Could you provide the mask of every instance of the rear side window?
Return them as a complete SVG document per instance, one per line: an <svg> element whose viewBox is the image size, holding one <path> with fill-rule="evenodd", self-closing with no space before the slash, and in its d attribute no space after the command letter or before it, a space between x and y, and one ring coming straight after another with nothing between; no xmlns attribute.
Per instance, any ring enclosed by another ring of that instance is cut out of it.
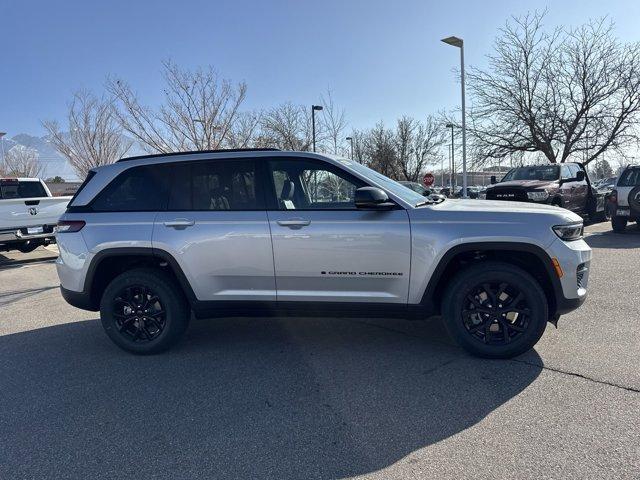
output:
<svg viewBox="0 0 640 480"><path fill-rule="evenodd" d="M264 198L257 178L255 162L251 160L212 160L203 162L193 162L175 165L172 175L170 196L168 210L225 211L260 210L264 209Z"/></svg>
<svg viewBox="0 0 640 480"><path fill-rule="evenodd" d="M631 187L640 185L640 168L635 168L631 169L627 169L622 173L618 182L618 186Z"/></svg>
<svg viewBox="0 0 640 480"><path fill-rule="evenodd" d="M39 181L29 181L7 180L0 180L0 199L38 198L47 197L46 191Z"/></svg>
<svg viewBox="0 0 640 480"><path fill-rule="evenodd" d="M168 192L167 186L170 176L169 166L162 165L135 167L122 173L105 188L96 198L91 206L94 211L105 212L130 211L157 211L164 210L166 205Z"/></svg>

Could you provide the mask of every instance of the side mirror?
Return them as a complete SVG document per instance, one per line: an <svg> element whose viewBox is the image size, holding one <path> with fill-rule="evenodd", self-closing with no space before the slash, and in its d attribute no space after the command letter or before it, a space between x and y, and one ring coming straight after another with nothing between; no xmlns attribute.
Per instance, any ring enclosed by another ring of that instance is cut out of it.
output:
<svg viewBox="0 0 640 480"><path fill-rule="evenodd" d="M490 182L491 184L495 184L497 183L497 179L495 175L492 175L490 178Z"/></svg>
<svg viewBox="0 0 640 480"><path fill-rule="evenodd" d="M388 209L394 207L394 203L390 201L388 195L382 189L375 187L362 187L355 190L355 204L357 208L370 209Z"/></svg>
<svg viewBox="0 0 640 480"><path fill-rule="evenodd" d="M585 180L586 176L584 171L581 170L577 172L576 177L576 181L580 182Z"/></svg>

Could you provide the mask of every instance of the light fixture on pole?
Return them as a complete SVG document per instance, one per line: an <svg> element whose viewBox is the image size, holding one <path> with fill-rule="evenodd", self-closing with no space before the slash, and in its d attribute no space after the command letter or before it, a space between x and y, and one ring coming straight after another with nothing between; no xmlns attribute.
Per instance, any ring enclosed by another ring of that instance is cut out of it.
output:
<svg viewBox="0 0 640 480"><path fill-rule="evenodd" d="M467 198L467 181L466 158L466 124L465 101L465 82L464 59L464 44L463 39L453 36L442 39L441 41L449 45L456 47L460 49L460 58L461 68L460 72L461 78L461 98L462 120L462 146L463 150L462 154L463 158L463 198Z"/></svg>
<svg viewBox="0 0 640 480"><path fill-rule="evenodd" d="M313 152L316 152L316 138L315 119L315 111L319 111L323 110L323 107L319 105L312 105L311 107L312 119L312 140Z"/></svg>
<svg viewBox="0 0 640 480"><path fill-rule="evenodd" d="M349 136L350 137L346 137L346 140L350 142L350 157L352 161L353 159L353 137Z"/></svg>

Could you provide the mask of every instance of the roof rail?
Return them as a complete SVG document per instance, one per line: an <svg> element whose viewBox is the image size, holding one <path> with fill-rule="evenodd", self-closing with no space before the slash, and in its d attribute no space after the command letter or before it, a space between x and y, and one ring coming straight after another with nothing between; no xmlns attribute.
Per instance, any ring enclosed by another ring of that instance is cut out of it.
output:
<svg viewBox="0 0 640 480"><path fill-rule="evenodd" d="M176 156L193 154L220 153L245 152L275 151L280 151L280 149L274 148L238 148L236 149L227 149L209 150L187 151L153 154L152 154L121 158L117 162L129 161L134 160L155 158L171 156Z"/></svg>

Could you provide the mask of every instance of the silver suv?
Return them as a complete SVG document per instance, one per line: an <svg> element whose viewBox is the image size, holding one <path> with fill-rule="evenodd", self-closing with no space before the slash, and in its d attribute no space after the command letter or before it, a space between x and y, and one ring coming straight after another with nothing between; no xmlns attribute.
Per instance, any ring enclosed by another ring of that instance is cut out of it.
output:
<svg viewBox="0 0 640 480"><path fill-rule="evenodd" d="M197 318L260 315L404 317L422 319L441 313L452 337L470 353L487 357L510 357L528 350L539 340L548 321L557 322L559 316L579 307L585 299L591 251L582 238L583 225L580 216L558 207L516 202L429 199L356 162L328 155L267 150L244 150L181 153L130 158L92 171L56 227L60 255L56 263L63 297L73 306L99 312L106 333L120 347L138 354L161 352L176 343L185 330L193 312Z"/></svg>

